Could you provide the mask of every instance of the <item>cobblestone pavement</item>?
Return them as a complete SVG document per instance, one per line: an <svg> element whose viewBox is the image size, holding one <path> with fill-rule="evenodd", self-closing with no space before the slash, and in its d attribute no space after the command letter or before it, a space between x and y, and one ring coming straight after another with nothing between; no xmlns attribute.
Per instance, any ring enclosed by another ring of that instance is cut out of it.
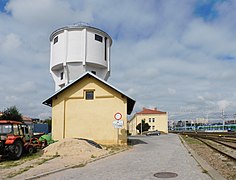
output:
<svg viewBox="0 0 236 180"><path fill-rule="evenodd" d="M182 180L206 180L211 179L207 173L205 173L195 160L183 145L177 135L173 134L169 134L167 135L154 136L148 137L144 136L140 137L131 137L132 142L136 139L137 144L130 150L111 156L101 160L90 163L83 167L70 169L40 178L41 179L46 180L50 179L54 180L56 179L61 180L66 179L101 180L145 180L160 179L154 176L154 174L157 173L169 172L178 174L177 176L169 179Z"/></svg>

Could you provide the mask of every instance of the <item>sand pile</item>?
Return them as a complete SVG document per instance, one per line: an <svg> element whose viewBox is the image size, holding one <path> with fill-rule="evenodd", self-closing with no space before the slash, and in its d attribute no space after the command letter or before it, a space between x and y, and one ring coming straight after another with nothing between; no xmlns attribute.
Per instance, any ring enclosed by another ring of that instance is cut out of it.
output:
<svg viewBox="0 0 236 180"><path fill-rule="evenodd" d="M103 149L98 148L90 144L86 141L84 140L68 138L69 139L64 139L54 143L44 148L44 155L47 156L52 156L56 155L63 156L81 156L85 157L85 156L89 157L93 156L94 157L98 157L102 155L107 154L107 151Z"/></svg>

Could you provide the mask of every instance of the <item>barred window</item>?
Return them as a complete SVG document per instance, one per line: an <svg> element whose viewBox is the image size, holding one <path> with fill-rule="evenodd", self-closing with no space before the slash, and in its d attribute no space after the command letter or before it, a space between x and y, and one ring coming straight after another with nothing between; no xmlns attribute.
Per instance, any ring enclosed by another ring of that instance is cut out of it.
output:
<svg viewBox="0 0 236 180"><path fill-rule="evenodd" d="M86 98L85 96L86 100L93 100L94 98L94 91L86 91Z"/></svg>

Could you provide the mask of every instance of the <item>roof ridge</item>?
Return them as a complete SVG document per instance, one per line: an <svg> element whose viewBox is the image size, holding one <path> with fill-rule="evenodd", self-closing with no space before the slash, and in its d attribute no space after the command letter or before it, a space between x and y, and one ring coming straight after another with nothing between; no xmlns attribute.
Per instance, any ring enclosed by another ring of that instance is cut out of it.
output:
<svg viewBox="0 0 236 180"><path fill-rule="evenodd" d="M135 114L166 114L166 112L158 110L156 109L158 108L150 109L144 107L143 110L140 111Z"/></svg>

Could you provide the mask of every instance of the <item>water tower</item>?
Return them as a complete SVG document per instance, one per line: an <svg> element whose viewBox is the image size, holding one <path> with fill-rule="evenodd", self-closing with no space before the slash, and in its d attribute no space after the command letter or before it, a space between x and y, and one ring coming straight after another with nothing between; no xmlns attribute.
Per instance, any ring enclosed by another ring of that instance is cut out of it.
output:
<svg viewBox="0 0 236 180"><path fill-rule="evenodd" d="M63 27L56 30L51 34L50 39L51 48L50 59L50 73L52 74L55 84L55 89L56 91L63 87L72 81L76 79L87 71L89 71L95 74L102 79L107 80L110 75L110 51L112 43L111 37L105 32L97 28L82 24L74 25Z"/></svg>

